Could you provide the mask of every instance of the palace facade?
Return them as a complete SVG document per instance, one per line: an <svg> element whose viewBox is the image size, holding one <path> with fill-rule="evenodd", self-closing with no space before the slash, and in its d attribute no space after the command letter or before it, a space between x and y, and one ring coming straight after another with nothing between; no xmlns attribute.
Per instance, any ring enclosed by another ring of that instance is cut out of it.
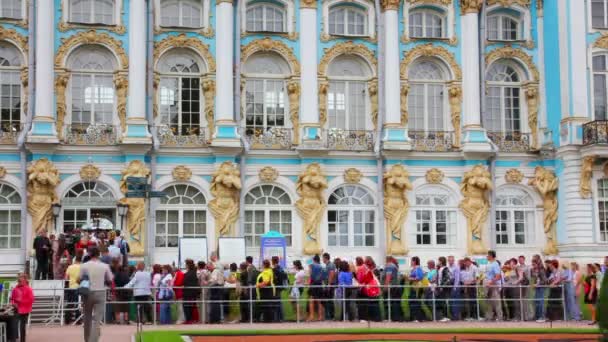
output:
<svg viewBox="0 0 608 342"><path fill-rule="evenodd" d="M492 247L502 257L542 253L570 259L598 260L608 249L608 0L87 0L1 0L0 11L0 272L16 272L29 259L33 235L44 229L58 233L99 225L119 229L128 236L134 254L155 263L175 262L179 237L207 237L211 251L219 236L245 236L249 255L258 255L260 236L273 229L287 238L289 258L304 258L323 250L337 256L400 256L479 255ZM125 198L127 177L147 177L153 191L165 191L166 199Z"/></svg>

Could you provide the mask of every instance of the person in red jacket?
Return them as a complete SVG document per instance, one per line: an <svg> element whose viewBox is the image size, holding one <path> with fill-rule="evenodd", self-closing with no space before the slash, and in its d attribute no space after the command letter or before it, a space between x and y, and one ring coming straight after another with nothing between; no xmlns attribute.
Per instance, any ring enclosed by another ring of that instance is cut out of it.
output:
<svg viewBox="0 0 608 342"><path fill-rule="evenodd" d="M31 313L34 300L34 296L32 288L29 286L28 275L22 272L18 277L18 285L12 290L11 297L11 303L16 309L18 314L20 337L21 342L26 342L26 327L29 315Z"/></svg>
<svg viewBox="0 0 608 342"><path fill-rule="evenodd" d="M176 324L180 324L184 323L185 319L182 302L183 298L184 274L179 267L176 267L175 274L174 273L173 283L175 298L177 302L177 317Z"/></svg>

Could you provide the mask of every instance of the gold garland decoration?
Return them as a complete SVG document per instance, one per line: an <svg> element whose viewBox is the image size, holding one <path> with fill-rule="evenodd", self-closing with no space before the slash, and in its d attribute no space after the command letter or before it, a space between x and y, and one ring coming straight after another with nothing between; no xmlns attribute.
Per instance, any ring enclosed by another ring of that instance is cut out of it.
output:
<svg viewBox="0 0 608 342"><path fill-rule="evenodd" d="M341 55L358 55L364 59L372 65L372 70L377 70L377 60L373 52L364 45L362 44L356 44L351 41L346 41L348 42L339 43L329 48L325 49L324 54L319 64L318 71L318 76L322 77L326 77L329 64L332 60Z"/></svg>
<svg viewBox="0 0 608 342"><path fill-rule="evenodd" d="M154 44L154 61L157 62L160 56L172 48L186 48L192 50L202 57L207 65L208 72L214 73L216 69L216 64L212 55L209 51L209 46L196 38L187 36L183 33L176 36L170 36Z"/></svg>
<svg viewBox="0 0 608 342"><path fill-rule="evenodd" d="M519 61L525 65L532 76L534 81L537 82L539 81L539 72L533 61L532 57L527 54L521 50L517 49L507 46L500 48L496 49L487 54L485 60L487 66L489 66L496 61L500 59L515 59Z"/></svg>
<svg viewBox="0 0 608 342"><path fill-rule="evenodd" d="M402 79L408 79L407 70L412 63L419 57L437 57L449 65L455 79L459 81L462 79L462 71L453 54L443 47L434 45L430 43L429 44L419 45L405 53L405 56L400 65L400 73Z"/></svg>
<svg viewBox="0 0 608 342"><path fill-rule="evenodd" d="M64 67L65 62L69 54L78 46L91 44L102 45L111 50L118 58L120 65L120 69L124 70L128 69L128 57L120 41L115 39L107 33L99 33L94 30L88 30L76 34L67 38L63 38L61 41L61 45L58 50L55 57L55 67L60 68Z"/></svg>
<svg viewBox="0 0 608 342"><path fill-rule="evenodd" d="M241 60L246 61L251 56L257 52L264 51L270 51L280 54L288 63L291 70L292 76L296 76L300 75L300 64L292 49L287 46L286 44L281 41L272 39L268 37L260 39L256 39L245 46L241 47Z"/></svg>

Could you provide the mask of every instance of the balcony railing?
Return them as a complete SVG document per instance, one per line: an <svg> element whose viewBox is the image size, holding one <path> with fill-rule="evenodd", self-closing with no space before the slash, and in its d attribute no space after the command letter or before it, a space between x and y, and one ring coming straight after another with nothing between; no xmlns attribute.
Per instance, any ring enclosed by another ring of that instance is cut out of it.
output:
<svg viewBox="0 0 608 342"><path fill-rule="evenodd" d="M245 136L251 149L281 149L283 150L292 148L292 128L274 127L265 130L262 128L253 128L249 127L245 129Z"/></svg>
<svg viewBox="0 0 608 342"><path fill-rule="evenodd" d="M583 145L595 145L608 144L608 120L597 120L595 121L589 122L583 125Z"/></svg>
<svg viewBox="0 0 608 342"><path fill-rule="evenodd" d="M353 151L371 151L374 149L375 137L374 131L360 130L347 130L335 128L331 128L326 131L326 142L328 150Z"/></svg>
<svg viewBox="0 0 608 342"><path fill-rule="evenodd" d="M116 145L119 141L119 128L108 124L96 124L85 125L87 124L73 124L66 127L65 139L64 140L66 144L73 145Z"/></svg>
<svg viewBox="0 0 608 342"><path fill-rule="evenodd" d="M16 144L19 136L22 130L22 125L19 123L2 123L0 126L0 144Z"/></svg>
<svg viewBox="0 0 608 342"><path fill-rule="evenodd" d="M162 125L156 127L156 134L161 146L166 147L203 147L208 146L207 136L205 127L194 126L187 128L182 126L181 130L177 125Z"/></svg>
<svg viewBox="0 0 608 342"><path fill-rule="evenodd" d="M450 151L453 147L453 132L433 131L409 131L409 137L412 141L412 149L416 151L426 151L441 152Z"/></svg>
<svg viewBox="0 0 608 342"><path fill-rule="evenodd" d="M501 152L526 152L530 151L530 135L526 133L516 132L492 132L488 131L487 134L489 139L493 141Z"/></svg>

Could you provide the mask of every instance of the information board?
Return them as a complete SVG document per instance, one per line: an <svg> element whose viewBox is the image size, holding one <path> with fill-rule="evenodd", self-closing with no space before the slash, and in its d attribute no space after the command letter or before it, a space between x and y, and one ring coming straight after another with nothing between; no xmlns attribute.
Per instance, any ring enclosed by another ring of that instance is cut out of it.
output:
<svg viewBox="0 0 608 342"><path fill-rule="evenodd" d="M270 231L262 236L261 237L260 260L261 263L265 258L269 260L274 256L278 256L280 260L280 264L285 270L286 266L286 242L284 236L278 232L274 231Z"/></svg>
<svg viewBox="0 0 608 342"><path fill-rule="evenodd" d="M182 270L185 266L184 263L186 259L192 259L195 263L195 264L199 261L203 261L207 262L208 256L207 242L207 238L187 238L181 237L179 240L178 263L179 266Z"/></svg>
<svg viewBox="0 0 608 342"><path fill-rule="evenodd" d="M246 254L245 239L241 237L220 237L218 241L218 251L219 259L223 265L230 265L231 263L235 263L239 265L243 262L245 262Z"/></svg>

